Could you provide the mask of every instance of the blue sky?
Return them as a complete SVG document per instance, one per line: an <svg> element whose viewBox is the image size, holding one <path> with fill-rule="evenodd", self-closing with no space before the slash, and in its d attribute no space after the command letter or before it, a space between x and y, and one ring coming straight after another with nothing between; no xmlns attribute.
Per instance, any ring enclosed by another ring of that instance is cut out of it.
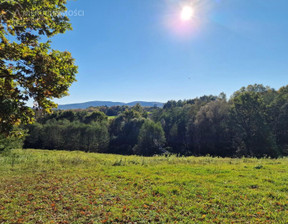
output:
<svg viewBox="0 0 288 224"><path fill-rule="evenodd" d="M276 88L287 85L288 65L288 0L155 0L78 0L67 3L69 10L84 10L84 16L70 16L73 30L53 38L53 48L70 51L79 67L78 82L74 83L70 90L70 96L55 101L61 104L83 102L95 100L106 100L128 102L138 100L165 102L169 100L189 99L206 94L217 94L224 92L230 95L241 87L250 84L260 83ZM189 21L181 21L180 16L182 7L188 5L194 8L194 17Z"/></svg>

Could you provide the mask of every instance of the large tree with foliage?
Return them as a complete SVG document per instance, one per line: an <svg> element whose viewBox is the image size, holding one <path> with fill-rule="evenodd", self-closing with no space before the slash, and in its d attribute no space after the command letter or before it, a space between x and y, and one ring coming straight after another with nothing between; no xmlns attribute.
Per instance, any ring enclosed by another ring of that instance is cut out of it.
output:
<svg viewBox="0 0 288 224"><path fill-rule="evenodd" d="M131 108L129 111L128 109L121 114L115 119L111 121L110 128L110 136L111 140L110 142L109 153L125 154L133 154L133 148L137 143L139 132L145 120L145 119L141 113L142 110L134 109L136 108Z"/></svg>
<svg viewBox="0 0 288 224"><path fill-rule="evenodd" d="M277 95L274 99L269 107L269 116L272 128L277 140L277 144L278 144L281 150L283 155L288 155L288 86L286 86L281 88L277 91Z"/></svg>
<svg viewBox="0 0 288 224"><path fill-rule="evenodd" d="M151 120L147 119L142 126L139 133L138 139L138 143L133 149L136 154L146 156L151 156L162 153L164 152L163 147L165 144L166 140L164 131L160 123L155 123Z"/></svg>
<svg viewBox="0 0 288 224"><path fill-rule="evenodd" d="M240 154L253 156L260 157L266 155L272 156L274 157L278 156L278 151L275 139L270 125L269 124L269 118L267 115L267 106L264 102L263 95L261 92L255 91L245 91L240 93L234 94L234 98L231 99L232 106L231 111L231 115L232 121L231 126L234 130L235 134L234 138L235 146Z"/></svg>
<svg viewBox="0 0 288 224"><path fill-rule="evenodd" d="M235 152L231 149L232 147L231 134L228 121L229 121L229 106L226 100L223 99L219 100L213 101L202 107L197 114L194 124L195 134L194 133L195 155L205 155L209 154L215 156L231 156Z"/></svg>
<svg viewBox="0 0 288 224"><path fill-rule="evenodd" d="M66 0L35 0L31 1L25 0L2 0L0 3L0 133L4 134L7 136L12 134L13 127L33 121L34 111L26 105L28 100L34 100L43 111L48 112L57 105L53 101L54 98L60 98L68 94L68 89L75 80L75 75L77 71L74 60L69 52L63 52L51 49L50 45L51 43L50 38L58 34L72 29L68 18L64 13L66 10Z"/></svg>

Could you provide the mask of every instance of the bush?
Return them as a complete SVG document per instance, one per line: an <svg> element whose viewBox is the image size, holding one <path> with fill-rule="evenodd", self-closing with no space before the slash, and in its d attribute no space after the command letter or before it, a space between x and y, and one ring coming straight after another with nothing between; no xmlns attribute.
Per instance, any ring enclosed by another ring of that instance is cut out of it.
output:
<svg viewBox="0 0 288 224"><path fill-rule="evenodd" d="M13 149L19 149L23 147L24 141L24 137L26 136L17 136L5 137L4 135L0 135L0 152Z"/></svg>

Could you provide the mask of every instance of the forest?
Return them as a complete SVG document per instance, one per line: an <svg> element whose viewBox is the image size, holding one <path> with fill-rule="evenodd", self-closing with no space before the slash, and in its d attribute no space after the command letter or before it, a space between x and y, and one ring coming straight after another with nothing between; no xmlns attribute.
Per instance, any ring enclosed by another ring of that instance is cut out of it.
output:
<svg viewBox="0 0 288 224"><path fill-rule="evenodd" d="M172 154L188 156L203 156L207 155L221 157L270 157L274 158L288 155L288 85L277 90L262 85L256 84L244 87L237 91L228 100L224 92L217 96L210 95L188 100L178 101L168 101L163 108L144 108L139 105L132 107L101 107L84 110L55 111L51 114L42 115L37 113L37 122L24 127L27 131L27 135L22 138L25 148L68 150L69 151L79 150L87 152L112 153L114 154L151 156L159 154Z"/></svg>

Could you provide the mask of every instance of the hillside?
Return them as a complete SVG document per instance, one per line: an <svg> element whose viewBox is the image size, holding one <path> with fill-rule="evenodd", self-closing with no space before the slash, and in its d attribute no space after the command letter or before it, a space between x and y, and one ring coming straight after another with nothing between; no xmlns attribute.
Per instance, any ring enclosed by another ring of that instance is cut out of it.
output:
<svg viewBox="0 0 288 224"><path fill-rule="evenodd" d="M74 109L86 109L90 107L105 106L111 107L112 106L123 106L127 105L128 106L135 106L138 102L141 106L146 107L152 107L156 105L158 107L163 107L164 104L159 102L154 102L136 101L128 103L119 102L105 101L91 101L89 102L79 103L73 104L59 105L57 109L63 110Z"/></svg>

